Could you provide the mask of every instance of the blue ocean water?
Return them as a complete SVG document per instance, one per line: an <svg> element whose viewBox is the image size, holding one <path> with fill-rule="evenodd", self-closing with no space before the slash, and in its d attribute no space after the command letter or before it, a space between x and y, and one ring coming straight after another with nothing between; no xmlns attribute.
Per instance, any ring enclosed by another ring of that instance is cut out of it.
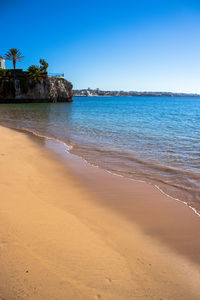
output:
<svg viewBox="0 0 200 300"><path fill-rule="evenodd" d="M39 134L61 140L72 146L72 152L84 158L89 162L116 174L135 179L144 180L158 186L166 193L181 200L185 201L200 211L200 98L151 97L75 97L73 103L41 104L32 104L0 105L0 124L17 128L24 128Z"/></svg>

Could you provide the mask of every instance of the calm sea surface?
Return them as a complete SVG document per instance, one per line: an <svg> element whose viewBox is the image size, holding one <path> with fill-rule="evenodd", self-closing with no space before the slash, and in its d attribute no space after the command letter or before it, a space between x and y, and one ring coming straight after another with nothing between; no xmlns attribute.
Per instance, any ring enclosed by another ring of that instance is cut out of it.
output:
<svg viewBox="0 0 200 300"><path fill-rule="evenodd" d="M61 140L72 146L72 152L84 158L89 162L114 173L135 179L144 180L160 187L164 192L189 204L200 211L200 98L186 98L134 97L98 97L80 98L76 97L73 103L45 104L0 105L0 124L17 128L24 128L39 134Z"/></svg>

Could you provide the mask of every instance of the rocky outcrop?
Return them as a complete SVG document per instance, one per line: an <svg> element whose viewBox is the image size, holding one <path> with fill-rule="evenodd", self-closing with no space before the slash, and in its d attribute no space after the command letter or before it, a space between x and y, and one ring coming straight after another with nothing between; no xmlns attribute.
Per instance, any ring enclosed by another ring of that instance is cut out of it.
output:
<svg viewBox="0 0 200 300"><path fill-rule="evenodd" d="M8 79L0 79L0 103L17 103L50 102L69 102L73 101L72 96L72 90L73 86L70 82L63 78L51 77L46 76L45 78L38 81L28 78L25 72L17 74L15 74Z"/></svg>

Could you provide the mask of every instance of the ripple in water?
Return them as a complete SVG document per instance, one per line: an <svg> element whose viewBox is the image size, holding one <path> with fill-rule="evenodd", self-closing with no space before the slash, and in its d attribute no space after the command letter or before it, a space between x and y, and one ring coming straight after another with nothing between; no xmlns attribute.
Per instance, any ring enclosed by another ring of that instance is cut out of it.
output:
<svg viewBox="0 0 200 300"><path fill-rule="evenodd" d="M17 128L26 128L44 136L52 137L63 141L72 146L72 152L84 158L89 162L116 174L135 179L144 180L157 186L170 195L185 201L200 212L200 98L178 98L172 97L168 98L134 97L100 97L80 98L76 97L73 103L45 104L34 104L0 105L0 124Z"/></svg>

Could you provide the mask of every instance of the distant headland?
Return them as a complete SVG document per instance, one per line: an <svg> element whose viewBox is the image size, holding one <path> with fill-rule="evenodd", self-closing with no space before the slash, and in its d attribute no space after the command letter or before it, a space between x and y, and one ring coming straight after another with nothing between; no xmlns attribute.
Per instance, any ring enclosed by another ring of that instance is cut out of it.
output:
<svg viewBox="0 0 200 300"><path fill-rule="evenodd" d="M48 74L47 70L48 68L48 63L44 59L40 59L40 65L31 65L26 72L22 69L16 69L16 63L21 61L23 57L21 53L18 49L12 48L5 55L5 59L0 55L0 103L23 103L46 102L69 102L73 101L72 95L72 91L73 85L68 81L64 78L64 74ZM13 69L6 69L5 60L9 60L13 62Z"/></svg>
<svg viewBox="0 0 200 300"><path fill-rule="evenodd" d="M147 92L127 91L104 91L97 88L98 89L93 89L87 88L89 89L73 90L73 96L76 97L82 97L101 96L110 96L114 97L133 96L137 97L141 96L150 97L200 97L200 95L199 94L187 93L182 93L162 92Z"/></svg>

